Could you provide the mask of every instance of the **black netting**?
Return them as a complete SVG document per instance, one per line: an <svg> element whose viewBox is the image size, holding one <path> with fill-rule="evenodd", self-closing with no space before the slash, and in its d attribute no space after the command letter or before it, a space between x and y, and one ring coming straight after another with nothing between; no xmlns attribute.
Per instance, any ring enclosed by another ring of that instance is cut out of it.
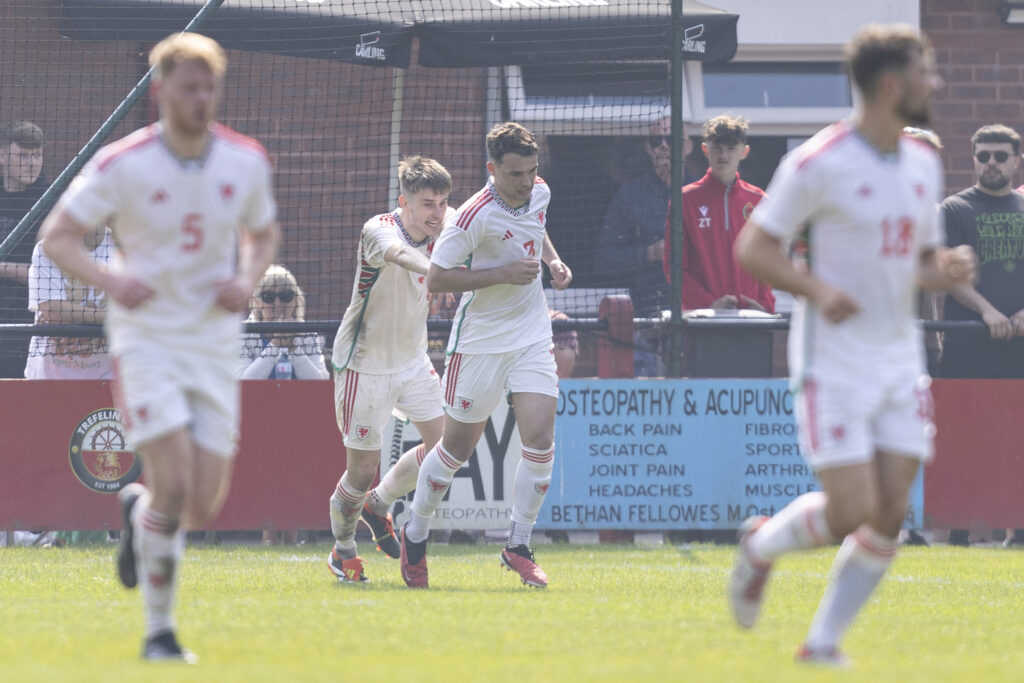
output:
<svg viewBox="0 0 1024 683"><path fill-rule="evenodd" d="M213 9L200 28L228 48L228 71L220 118L228 126L259 140L270 152L284 238L278 259L303 290L305 327L286 338L252 326L243 355L252 361L269 354L267 343L320 360L351 295L360 227L370 217L394 208L397 195L396 163L405 155L420 154L440 160L455 180L450 203L456 207L486 182L484 135L493 123L512 118L532 129L541 141L541 172L553 191L547 226L551 238L576 275L572 289L551 296L551 304L571 321L596 319L601 299L610 294L643 296L635 302L638 318L665 305L649 299L661 280L660 264L648 259L643 225L606 225L622 215L609 208L621 188L651 174L652 146L668 152L649 136L669 133L657 123L670 112L670 7L664 0L437 0L403 3L368 0L92 0L12 0L1 6L0 47L5 60L0 79L0 118L6 123L30 121L43 133L42 147L4 158L5 185L0 197L0 234L7 235L146 73L146 53L158 39L182 28L204 8ZM104 298L42 265L33 270L37 314L30 312L26 269L31 260L38 220L7 246L0 299L0 323L88 325L102 320ZM728 59L735 49L735 16L721 13L690 21L683 48L685 58ZM0 339L0 375L22 377L30 334L8 327ZM146 94L113 127L107 143L157 119L156 107ZM595 329L580 326L577 375L596 375ZM73 339L34 343L33 352L56 353L104 344ZM439 349L446 333L440 316L431 325L432 349ZM26 170L12 181L14 163L37 164L42 155L39 175ZM664 214L641 216L656 232ZM709 8L687 0L684 9L694 15ZM643 205L639 212L664 212L664 207ZM718 37L712 18L724 21Z"/></svg>

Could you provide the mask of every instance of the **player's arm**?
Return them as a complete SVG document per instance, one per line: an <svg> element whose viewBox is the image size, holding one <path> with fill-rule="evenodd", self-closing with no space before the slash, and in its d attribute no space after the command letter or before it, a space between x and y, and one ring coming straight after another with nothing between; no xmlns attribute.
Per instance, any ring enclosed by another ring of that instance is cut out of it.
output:
<svg viewBox="0 0 1024 683"><path fill-rule="evenodd" d="M541 269L540 261L535 258L523 258L511 263L490 268L476 269L457 267L446 269L432 262L426 276L427 289L431 292L465 292L499 284L528 285L538 277Z"/></svg>
<svg viewBox="0 0 1024 683"><path fill-rule="evenodd" d="M92 228L76 221L63 207L58 206L45 220L40 231L43 248L53 263L64 272L84 282L105 290L109 296L126 308L134 308L148 299L154 294L154 290L145 283L131 276L112 273L101 267L88 255L84 247L84 237Z"/></svg>
<svg viewBox="0 0 1024 683"><path fill-rule="evenodd" d="M734 248L734 255L738 263L754 276L769 286L788 291L797 296L803 296L816 306L832 323L839 323L860 310L858 304L845 292L826 283L812 273L798 270L784 252L779 238L769 233L752 221L748 221L738 235Z"/></svg>
<svg viewBox="0 0 1024 683"><path fill-rule="evenodd" d="M430 264L429 259L420 251L405 244L393 244L384 252L384 260L393 263L407 270L423 275L427 274Z"/></svg>
<svg viewBox="0 0 1024 683"><path fill-rule="evenodd" d="M280 237L280 229L276 221L272 221L264 229L256 231L246 228L241 230L237 273L234 277L217 285L217 303L226 310L237 313L247 310L252 293L257 283L276 256Z"/></svg>
<svg viewBox="0 0 1024 683"><path fill-rule="evenodd" d="M553 288L557 290L562 290L568 287L572 279L572 273L570 268L562 262L548 234L545 231L542 253L542 259L548 266L552 279L551 283Z"/></svg>

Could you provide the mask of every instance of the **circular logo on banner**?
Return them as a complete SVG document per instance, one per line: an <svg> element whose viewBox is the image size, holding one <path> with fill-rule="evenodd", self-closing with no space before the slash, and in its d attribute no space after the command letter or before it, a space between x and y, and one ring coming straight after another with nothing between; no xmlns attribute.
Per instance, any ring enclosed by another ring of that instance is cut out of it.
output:
<svg viewBox="0 0 1024 683"><path fill-rule="evenodd" d="M79 423L72 436L69 451L70 464L77 478L87 487L101 493L115 493L128 484L138 479L141 472L141 462L134 453L126 447L125 429L120 421L119 412L112 407L93 411Z"/></svg>

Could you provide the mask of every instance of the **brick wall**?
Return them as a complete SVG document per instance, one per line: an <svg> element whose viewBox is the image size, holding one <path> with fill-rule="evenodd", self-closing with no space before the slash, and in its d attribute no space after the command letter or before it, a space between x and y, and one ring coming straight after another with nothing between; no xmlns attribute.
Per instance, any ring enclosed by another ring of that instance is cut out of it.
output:
<svg viewBox="0 0 1024 683"><path fill-rule="evenodd" d="M284 236L280 260L295 273L308 295L307 319L338 320L348 303L355 272L355 251L361 226L371 215L392 209L388 204L394 70L259 53L228 51L229 69L221 119L228 125L259 140L266 146L275 165L275 181ZM0 70L0 121L21 118L35 120L48 134L43 173L50 179L56 177L146 71L145 56L151 45L125 42L88 43L63 39L58 34L59 6L58 0L14 0L0 4L0 51L4 56L4 68ZM446 165L456 180L451 202L456 205L478 189L483 176L485 69L430 70L415 66L406 71L400 153L433 155ZM131 113L110 139L115 139L153 120L156 109L147 102Z"/></svg>
<svg viewBox="0 0 1024 683"><path fill-rule="evenodd" d="M940 73L947 85L936 97L934 130L942 137L945 148L943 156L946 172L947 193L955 193L973 184L975 180L970 155L970 137L977 128L988 123L1003 123L1020 131L1024 130L1024 53L1024 27L1004 25L1000 10L1001 0L921 0L921 28L933 41ZM1021 182L1023 176L1015 179L1015 184Z"/></svg>

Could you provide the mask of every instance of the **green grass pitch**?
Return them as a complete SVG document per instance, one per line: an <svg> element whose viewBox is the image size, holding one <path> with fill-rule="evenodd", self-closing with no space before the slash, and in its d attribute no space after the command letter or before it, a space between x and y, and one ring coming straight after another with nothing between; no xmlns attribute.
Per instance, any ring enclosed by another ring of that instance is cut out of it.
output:
<svg viewBox="0 0 1024 683"><path fill-rule="evenodd" d="M403 585L396 562L363 545L370 585L338 585L325 566L329 545L276 548L240 546L189 547L183 568L177 613L181 641L200 655L200 665L150 664L137 660L143 623L139 592L122 589L114 575L111 546L89 546L58 549L0 548L0 681L359 681L442 681L449 683L504 681L833 681L1024 681L1024 551L950 547L904 548L879 590L854 625L844 644L853 670L838 672L795 665L792 660L823 590L833 550L787 556L776 565L759 627L747 633L732 624L724 593L734 547L702 545L652 547L540 545L536 557L552 579L547 590L529 589L498 565L499 546L430 546L431 590L411 591Z"/></svg>

